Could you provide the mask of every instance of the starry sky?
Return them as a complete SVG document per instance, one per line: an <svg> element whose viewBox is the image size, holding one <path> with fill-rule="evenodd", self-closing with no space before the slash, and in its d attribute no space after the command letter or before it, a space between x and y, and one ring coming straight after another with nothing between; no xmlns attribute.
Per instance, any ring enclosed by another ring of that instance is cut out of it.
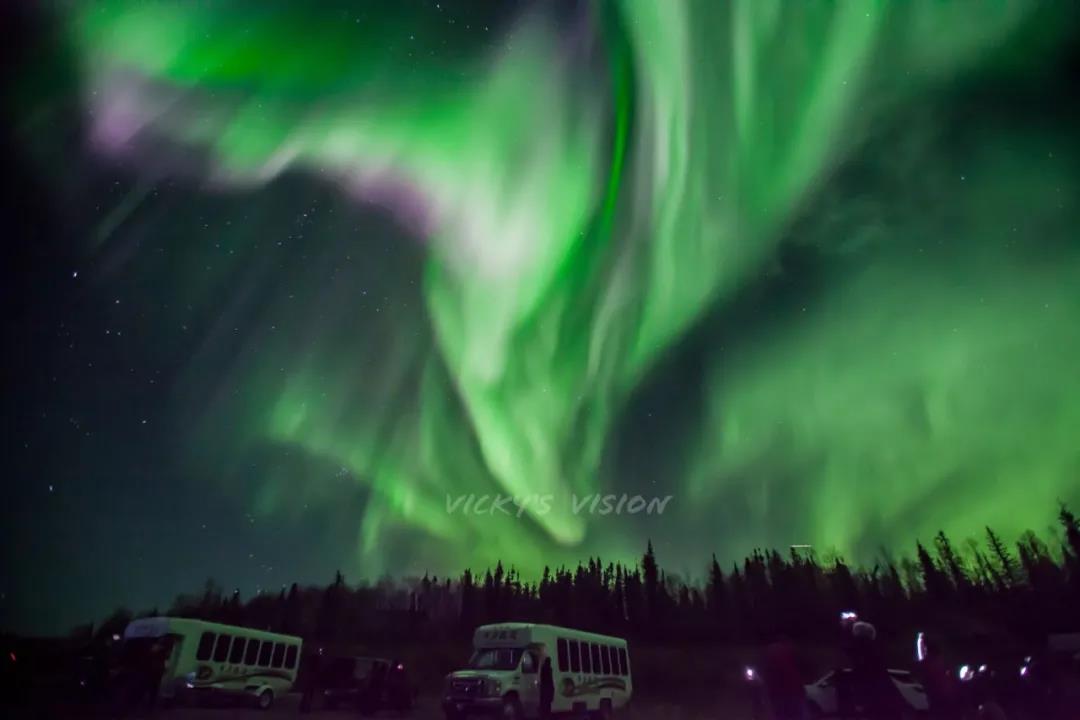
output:
<svg viewBox="0 0 1080 720"><path fill-rule="evenodd" d="M865 563L942 529L963 540L990 524L1007 536L1049 525L1060 500L1080 503L1080 107L1067 79L1079 69L1077 8L1071 3L655 2L143 2L104 0L5 9L21 38L3 49L7 226L3 283L10 389L4 393L5 448L0 627L47 633L100 617L120 603L145 609L213 578L248 595L293 581L324 582L340 567L349 579L451 573L504 560L527 574L594 555L629 560L652 538L666 568L695 577L712 551L730 560L754 547L806 544ZM662 514L593 515L573 505L594 492L671 498ZM450 500L471 495L514 495L527 505L506 514L451 510ZM544 510L524 498L552 497Z"/></svg>

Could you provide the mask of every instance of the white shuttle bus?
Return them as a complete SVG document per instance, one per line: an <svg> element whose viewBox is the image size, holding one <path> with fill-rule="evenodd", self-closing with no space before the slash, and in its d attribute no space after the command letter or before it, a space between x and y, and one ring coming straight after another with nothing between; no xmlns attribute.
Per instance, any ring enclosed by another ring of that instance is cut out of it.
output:
<svg viewBox="0 0 1080 720"><path fill-rule="evenodd" d="M601 718L608 717L628 703L632 693L631 671L627 643L623 639L548 625L521 623L502 623L477 627L473 640L473 655L467 668L453 672L446 678L442 705L448 720L493 714L508 718L539 717L540 711L541 668L546 657L551 659L553 688L552 713L592 713Z"/></svg>
<svg viewBox="0 0 1080 720"><path fill-rule="evenodd" d="M302 638L187 618L153 617L133 620L125 629L124 642L137 652L141 649L147 652L156 644L168 655L160 692L162 697L186 699L209 695L226 695L249 700L259 708L268 709L275 699L287 693L294 684L298 668Z"/></svg>

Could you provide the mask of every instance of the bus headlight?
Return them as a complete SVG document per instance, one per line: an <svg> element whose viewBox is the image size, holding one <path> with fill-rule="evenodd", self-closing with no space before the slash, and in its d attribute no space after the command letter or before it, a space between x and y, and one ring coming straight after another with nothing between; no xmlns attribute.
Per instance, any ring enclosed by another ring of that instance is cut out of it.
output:
<svg viewBox="0 0 1080 720"><path fill-rule="evenodd" d="M501 681L497 679L489 679L487 682L487 694L491 696L499 695L501 693L502 685Z"/></svg>

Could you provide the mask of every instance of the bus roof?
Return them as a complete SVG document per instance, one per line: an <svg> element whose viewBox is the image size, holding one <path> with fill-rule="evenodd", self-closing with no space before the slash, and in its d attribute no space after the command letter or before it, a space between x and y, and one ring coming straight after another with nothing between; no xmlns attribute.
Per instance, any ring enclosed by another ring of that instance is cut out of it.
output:
<svg viewBox="0 0 1080 720"><path fill-rule="evenodd" d="M198 619L160 616L136 619L130 622L124 632L125 638L144 637L158 637L172 633L188 633L206 631L218 633L243 634L253 637L301 643L302 638L253 628L216 623Z"/></svg>
<svg viewBox="0 0 1080 720"><path fill-rule="evenodd" d="M550 641L558 637L622 646L626 646L626 641L621 638L551 625L528 623L497 623L480 626L475 630L473 641L474 647L491 646L518 646L541 642Z"/></svg>

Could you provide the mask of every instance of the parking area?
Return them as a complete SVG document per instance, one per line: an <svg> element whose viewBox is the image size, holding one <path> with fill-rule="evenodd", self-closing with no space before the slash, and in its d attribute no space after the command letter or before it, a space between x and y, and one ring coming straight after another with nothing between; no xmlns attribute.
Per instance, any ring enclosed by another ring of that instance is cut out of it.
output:
<svg viewBox="0 0 1080 720"><path fill-rule="evenodd" d="M160 708L153 715L139 714L131 718L153 718L157 720L273 720L288 718L310 718L314 720L335 720L354 719L361 716L351 711L318 709L305 715L299 712L300 694L293 693L280 699L267 711L237 706ZM729 720L748 720L751 716L746 708L732 706L703 708L651 702L635 699L630 706L616 715L623 720L669 720L674 717L683 720L715 720L720 717ZM89 712L79 708L38 707L12 711L9 715L7 708L0 709L4 715L14 720L46 718L109 718L107 713ZM407 715L396 715L387 711L371 717L378 719L407 718L414 720L440 720L444 717L436 697L423 697L418 699L412 712Z"/></svg>
<svg viewBox="0 0 1080 720"><path fill-rule="evenodd" d="M229 720L236 718L255 720L259 718L311 718L315 720L332 720L360 718L355 712L338 710L317 710L307 714L299 714L299 696L293 695L283 699L267 712L244 708L174 708L158 714L159 720ZM750 715L726 711L722 712L641 702L634 704L616 715L625 720L669 720L674 717L683 720L711 720L721 717L732 720L748 719ZM380 713L374 718L410 718L414 720L443 720L444 716L436 698L420 698L410 714L403 716L387 712Z"/></svg>

